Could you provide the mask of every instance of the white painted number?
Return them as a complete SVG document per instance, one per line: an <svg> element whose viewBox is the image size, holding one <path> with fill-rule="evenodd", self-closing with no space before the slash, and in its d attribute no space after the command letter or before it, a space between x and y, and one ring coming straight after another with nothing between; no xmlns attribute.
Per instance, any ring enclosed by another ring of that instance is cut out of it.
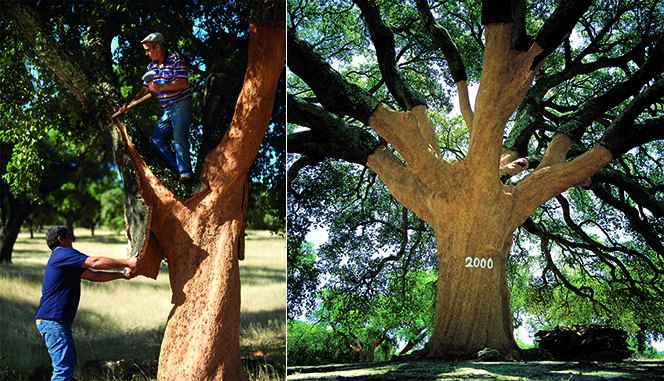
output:
<svg viewBox="0 0 664 381"><path fill-rule="evenodd" d="M465 267L476 268L485 268L492 269L493 267L493 261L490 257L489 259L475 257L475 258L470 257L466 257L465 260L466 264Z"/></svg>

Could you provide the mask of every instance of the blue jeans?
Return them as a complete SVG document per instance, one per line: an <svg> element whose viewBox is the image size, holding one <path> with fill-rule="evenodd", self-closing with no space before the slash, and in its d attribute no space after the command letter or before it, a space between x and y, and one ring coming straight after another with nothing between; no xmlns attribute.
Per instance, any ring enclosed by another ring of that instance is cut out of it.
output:
<svg viewBox="0 0 664 381"><path fill-rule="evenodd" d="M193 105L193 99L190 97L179 101L164 108L163 113L155 128L151 141L153 145L171 170L180 175L194 176L191 166L189 147L189 138ZM176 152L174 153L170 145L171 136L172 136Z"/></svg>
<svg viewBox="0 0 664 381"><path fill-rule="evenodd" d="M71 322L59 320L47 320L37 319L37 327L45 341L50 356L52 360L53 371L51 381L67 381L73 378L76 359L76 351L72 333Z"/></svg>

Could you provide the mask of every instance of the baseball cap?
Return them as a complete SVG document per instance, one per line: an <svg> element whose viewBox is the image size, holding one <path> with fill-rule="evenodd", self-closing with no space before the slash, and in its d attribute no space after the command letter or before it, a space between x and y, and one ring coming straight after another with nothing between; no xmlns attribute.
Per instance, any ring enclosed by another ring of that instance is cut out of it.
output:
<svg viewBox="0 0 664 381"><path fill-rule="evenodd" d="M166 42L164 37L161 33L156 32L150 34L141 41L142 43L151 42L158 43L162 43Z"/></svg>

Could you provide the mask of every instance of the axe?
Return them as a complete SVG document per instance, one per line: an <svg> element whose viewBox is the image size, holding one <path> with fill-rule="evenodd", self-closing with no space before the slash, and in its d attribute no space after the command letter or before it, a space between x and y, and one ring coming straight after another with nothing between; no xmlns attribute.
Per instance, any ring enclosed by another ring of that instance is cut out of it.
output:
<svg viewBox="0 0 664 381"><path fill-rule="evenodd" d="M148 94L137 100L126 107L127 112L135 106L151 97L153 95L149 92ZM145 73L142 78L144 82L152 82L156 73L154 71L150 71ZM111 117L112 123L105 127L106 129L112 126L117 123L117 117L123 112L117 111Z"/></svg>

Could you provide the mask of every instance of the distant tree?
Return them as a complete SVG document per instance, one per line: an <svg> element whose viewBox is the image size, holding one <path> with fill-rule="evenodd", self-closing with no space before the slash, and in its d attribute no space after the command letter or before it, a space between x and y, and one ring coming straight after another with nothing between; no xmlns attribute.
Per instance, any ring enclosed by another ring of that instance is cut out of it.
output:
<svg viewBox="0 0 664 381"><path fill-rule="evenodd" d="M315 365L339 363L355 362L358 355L345 345L342 337L330 329L327 329L317 324L311 324L295 320L289 320L288 325L288 366L305 365Z"/></svg>
<svg viewBox="0 0 664 381"><path fill-rule="evenodd" d="M123 211L123 190L118 187L114 187L107 190L100 195L101 211L101 220L103 225L116 232L122 232L125 228L125 223Z"/></svg>

